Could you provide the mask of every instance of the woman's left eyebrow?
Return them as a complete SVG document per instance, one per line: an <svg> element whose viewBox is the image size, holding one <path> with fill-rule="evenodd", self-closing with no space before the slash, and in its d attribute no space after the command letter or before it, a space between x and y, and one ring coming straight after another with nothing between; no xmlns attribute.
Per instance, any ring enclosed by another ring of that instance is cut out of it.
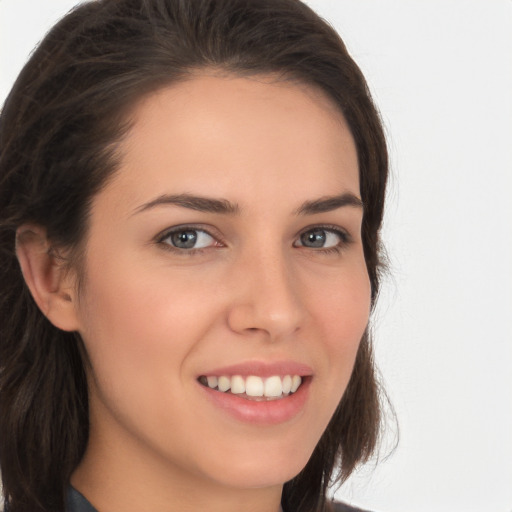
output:
<svg viewBox="0 0 512 512"><path fill-rule="evenodd" d="M298 215L312 215L332 211L344 207L353 207L363 209L364 206L362 200L351 192L346 192L340 195L323 197L312 201L306 201L294 212Z"/></svg>

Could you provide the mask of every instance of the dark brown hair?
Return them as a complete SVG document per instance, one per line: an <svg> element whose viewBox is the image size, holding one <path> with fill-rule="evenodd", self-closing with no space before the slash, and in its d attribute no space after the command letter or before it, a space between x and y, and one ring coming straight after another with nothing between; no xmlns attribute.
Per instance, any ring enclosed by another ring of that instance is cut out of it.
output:
<svg viewBox="0 0 512 512"><path fill-rule="evenodd" d="M23 69L5 103L0 119L0 459L5 500L10 512L64 510L64 495L71 475L83 455L88 440L88 399L80 336L56 329L38 309L24 282L15 254L16 229L28 221L43 226L54 247L78 249L87 231L90 200L116 171L116 144L128 128L125 121L128 110L147 92L186 78L192 72L208 67L237 75L274 74L285 80L295 80L321 88L340 109L349 125L357 147L364 214L362 232L366 262L372 286L373 304L378 294L380 266L379 231L381 225L388 168L386 146L381 123L360 70L348 54L341 39L332 28L299 0L99 0L77 6L50 31ZM359 463L368 459L377 444L380 421L379 394L372 357L370 337L367 331L360 345L350 383L328 427L303 471L284 486L283 503L285 509L302 512L324 509L326 488L334 477L346 478Z"/></svg>

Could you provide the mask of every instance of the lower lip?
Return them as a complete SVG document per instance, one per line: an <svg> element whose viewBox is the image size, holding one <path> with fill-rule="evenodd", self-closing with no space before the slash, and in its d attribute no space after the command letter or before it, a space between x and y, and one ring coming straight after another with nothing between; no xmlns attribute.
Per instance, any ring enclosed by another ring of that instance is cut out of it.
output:
<svg viewBox="0 0 512 512"><path fill-rule="evenodd" d="M208 397L216 406L229 414L239 421L261 425L276 425L290 420L299 414L303 409L307 400L310 382L311 378L305 378L296 392L289 395L283 398L265 401L260 401L250 400L228 392L221 392L202 385L198 383Z"/></svg>

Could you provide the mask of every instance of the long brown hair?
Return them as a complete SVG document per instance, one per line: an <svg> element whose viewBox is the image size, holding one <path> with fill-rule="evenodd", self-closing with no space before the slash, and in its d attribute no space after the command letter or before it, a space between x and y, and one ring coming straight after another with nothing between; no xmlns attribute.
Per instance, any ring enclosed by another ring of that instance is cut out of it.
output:
<svg viewBox="0 0 512 512"><path fill-rule="evenodd" d="M349 125L357 147L364 214L362 232L365 257L371 282L373 304L378 294L381 262L379 232L382 219L388 167L386 145L380 120L362 74L335 31L299 0L101 0L82 4L67 15L49 32L23 69L5 103L0 119L0 459L5 500L10 512L63 511L65 493L71 474L83 455L88 440L88 408L87 385L82 357L84 348L79 335L56 329L37 308L24 282L15 254L15 230L28 221L43 226L55 247L69 248L77 256L88 227L88 210L92 198L117 170L115 146L129 126L123 121L134 102L148 92L183 79L198 68L213 67L234 75L277 74L284 80L295 80L320 88L336 103ZM368 459L377 445L380 421L380 406L369 332L362 339L349 385L332 419L303 471L284 486L283 504L286 509L303 512L323 509L327 487L335 476L345 479L359 463Z"/></svg>

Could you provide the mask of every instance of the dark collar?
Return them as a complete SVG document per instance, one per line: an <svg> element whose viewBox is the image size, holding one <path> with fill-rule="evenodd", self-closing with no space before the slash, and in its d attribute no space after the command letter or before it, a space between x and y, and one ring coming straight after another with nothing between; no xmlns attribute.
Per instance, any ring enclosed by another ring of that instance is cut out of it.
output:
<svg viewBox="0 0 512 512"><path fill-rule="evenodd" d="M67 493L66 500L66 512L98 512L81 493L72 487L70 486Z"/></svg>

